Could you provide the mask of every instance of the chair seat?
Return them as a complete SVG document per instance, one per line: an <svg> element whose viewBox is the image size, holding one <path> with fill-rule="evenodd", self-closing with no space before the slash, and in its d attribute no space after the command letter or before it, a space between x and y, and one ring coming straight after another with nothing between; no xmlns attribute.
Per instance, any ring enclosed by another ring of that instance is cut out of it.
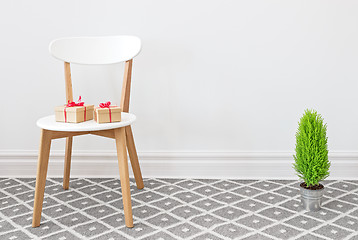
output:
<svg viewBox="0 0 358 240"><path fill-rule="evenodd" d="M55 122L55 115L53 115L41 118L37 121L37 126L43 129L55 131L79 132L84 131L96 131L112 129L124 127L130 125L135 121L136 117L135 115L129 113L121 112L121 122L105 123L98 124L93 120L86 121L81 123L71 123Z"/></svg>

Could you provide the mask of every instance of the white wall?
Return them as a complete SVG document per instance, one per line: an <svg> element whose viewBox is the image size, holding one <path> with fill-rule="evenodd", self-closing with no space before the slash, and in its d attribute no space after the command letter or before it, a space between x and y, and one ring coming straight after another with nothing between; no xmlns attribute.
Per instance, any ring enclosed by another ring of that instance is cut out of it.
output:
<svg viewBox="0 0 358 240"><path fill-rule="evenodd" d="M0 101L1 107L0 148L3 158L20 151L33 154L38 149L39 131L35 124L38 117L52 114L54 106L63 104L65 99L63 72L63 64L49 55L48 44L52 39L67 36L132 34L141 37L143 45L142 53L134 60L133 87L131 102L131 112L135 113L138 119L133 128L139 153L157 152L245 152L254 154L261 152L291 153L294 148L297 123L305 108L315 108L322 114L328 124L329 147L332 152L347 154L358 150L358 93L358 2L353 0L341 1L269 1L265 0L237 1L206 0L190 1L143 0L127 1L109 0L105 1L85 0L39 1L14 0L0 2L0 50L1 88ZM88 102L106 101L119 102L123 65L104 67L73 66L73 79L76 96L80 94ZM74 144L75 151L114 151L114 143L110 140L94 137L77 137ZM54 143L53 149L63 151L64 142L60 140Z"/></svg>

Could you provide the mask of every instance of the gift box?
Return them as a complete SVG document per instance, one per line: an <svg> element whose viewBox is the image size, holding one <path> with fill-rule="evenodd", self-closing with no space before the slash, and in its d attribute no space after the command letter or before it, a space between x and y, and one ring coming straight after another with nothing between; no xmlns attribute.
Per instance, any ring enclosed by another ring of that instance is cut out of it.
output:
<svg viewBox="0 0 358 240"><path fill-rule="evenodd" d="M83 103L85 102L81 102L81 98L80 97L78 103L73 102L69 102L68 104L63 106L59 106L55 108L55 118L57 122L76 123L84 122L85 121L92 120L93 118L94 105L88 105Z"/></svg>
<svg viewBox="0 0 358 240"><path fill-rule="evenodd" d="M122 110L119 106L111 105L110 101L105 103L101 103L98 108L97 106L94 110L94 120L98 123L103 123L120 122L121 120L121 114Z"/></svg>

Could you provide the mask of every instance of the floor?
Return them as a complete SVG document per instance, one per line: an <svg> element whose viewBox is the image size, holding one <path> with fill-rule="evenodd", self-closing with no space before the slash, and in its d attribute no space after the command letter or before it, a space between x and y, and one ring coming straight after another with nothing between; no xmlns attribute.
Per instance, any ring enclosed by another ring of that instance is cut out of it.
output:
<svg viewBox="0 0 358 240"><path fill-rule="evenodd" d="M136 190L135 183L131 180L132 201L135 227L131 229L124 227L123 210L121 199L120 183L118 179L80 178L71 180L70 190L64 191L61 186L62 179L47 179L42 221L40 228L31 228L32 210L35 179L24 178L0 179L0 239L54 239L59 240L72 239L166 239L210 239L214 240L223 239L310 239L358 239L358 181L325 181L326 190L323 209L318 213L306 212L300 208L298 194L298 181L270 180L265 181L251 180L149 179L145 179L145 190Z"/></svg>

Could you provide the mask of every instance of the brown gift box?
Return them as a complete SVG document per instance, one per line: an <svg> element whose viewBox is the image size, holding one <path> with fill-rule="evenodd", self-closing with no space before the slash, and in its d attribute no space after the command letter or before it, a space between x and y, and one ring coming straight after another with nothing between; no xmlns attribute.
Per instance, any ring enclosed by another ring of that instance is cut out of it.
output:
<svg viewBox="0 0 358 240"><path fill-rule="evenodd" d="M120 122L121 120L121 114L122 110L120 107L116 106L110 106L109 108L107 107L103 108L99 107L96 107L94 111L94 119L97 123L101 123Z"/></svg>
<svg viewBox="0 0 358 240"><path fill-rule="evenodd" d="M84 106L80 106L68 107L66 105L62 106L59 106L55 108L55 118L57 122L78 123L90 120L94 119L93 118L94 105L87 105L85 104Z"/></svg>

